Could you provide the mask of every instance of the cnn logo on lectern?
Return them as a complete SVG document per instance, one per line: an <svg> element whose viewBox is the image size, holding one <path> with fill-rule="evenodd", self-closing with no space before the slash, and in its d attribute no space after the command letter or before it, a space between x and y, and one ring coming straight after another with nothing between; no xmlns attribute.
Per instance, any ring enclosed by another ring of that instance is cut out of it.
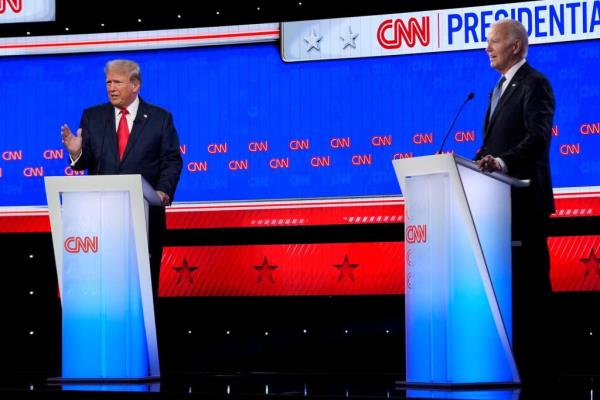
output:
<svg viewBox="0 0 600 400"><path fill-rule="evenodd" d="M8 5L8 9L13 10L11 11L15 13L19 13L22 11L23 7L23 0L0 0L0 14L4 13L7 9L7 5Z"/></svg>
<svg viewBox="0 0 600 400"><path fill-rule="evenodd" d="M418 225L407 225L405 233L405 239L407 243L427 243L427 224L420 224Z"/></svg>
<svg viewBox="0 0 600 400"><path fill-rule="evenodd" d="M78 236L70 236L65 240L64 245L64 249L69 253L87 253L91 252L93 253L97 253L99 248L99 241L98 236L86 236L82 237Z"/></svg>

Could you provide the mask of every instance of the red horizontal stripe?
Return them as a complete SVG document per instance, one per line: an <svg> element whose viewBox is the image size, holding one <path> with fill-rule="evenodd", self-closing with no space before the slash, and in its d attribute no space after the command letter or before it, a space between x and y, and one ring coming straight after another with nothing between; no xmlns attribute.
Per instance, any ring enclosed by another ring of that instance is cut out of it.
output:
<svg viewBox="0 0 600 400"><path fill-rule="evenodd" d="M552 237L548 239L548 243L551 257L551 278L553 290L561 292L600 291L600 236L572 236L568 237Z"/></svg>
<svg viewBox="0 0 600 400"><path fill-rule="evenodd" d="M207 204L195 206L186 206L167 209L167 224L169 229L235 228L246 227L331 225L393 223L403 222L404 208L404 199L378 199L368 200L362 199L354 201L319 201L279 202L256 204L249 203L231 204ZM0 209L0 232L50 232L47 209L33 208L35 209ZM600 216L600 196L586 197L556 198L557 213L552 218Z"/></svg>
<svg viewBox="0 0 600 400"><path fill-rule="evenodd" d="M170 247L164 248L160 280L160 295L166 297L199 296L296 296L319 295L357 295L404 294L404 275L403 270L404 242L378 242L372 243L298 244L226 246Z"/></svg>
<svg viewBox="0 0 600 400"><path fill-rule="evenodd" d="M128 39L98 40L82 41L47 43L38 43L16 44L0 45L0 49L18 49L41 48L67 47L84 46L109 45L113 45L160 42L176 42L194 40L208 40L233 38L254 37L280 35L280 30L270 30L268 31L244 32L231 33L209 34L194 35L182 36L164 37L134 38Z"/></svg>
<svg viewBox="0 0 600 400"><path fill-rule="evenodd" d="M268 209L291 208L305 206L317 207L334 205L337 206L352 206L363 205L367 206L376 203L388 203L385 205L404 205L404 199L398 199L396 200L382 200L368 201L346 202L325 202L289 203L255 204L257 205L249 204L230 205L228 204L212 204L192 206L187 206L168 208L166 212L191 211L195 211L199 209L224 208L253 209Z"/></svg>

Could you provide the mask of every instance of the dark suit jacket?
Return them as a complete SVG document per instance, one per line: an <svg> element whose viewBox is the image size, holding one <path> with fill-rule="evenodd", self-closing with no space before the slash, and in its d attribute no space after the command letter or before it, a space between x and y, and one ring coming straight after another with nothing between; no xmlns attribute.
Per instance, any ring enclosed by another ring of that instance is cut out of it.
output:
<svg viewBox="0 0 600 400"><path fill-rule="evenodd" d="M489 154L495 157L499 157L506 163L508 174L520 179L530 179L529 196L533 196L533 200L537 209L548 214L555 212L549 161L549 151L555 106L552 88L546 77L525 62L519 69L508 85L490 119L489 115L490 109L488 105L484 126L484 139L482 148L478 152L477 159Z"/></svg>
<svg viewBox="0 0 600 400"><path fill-rule="evenodd" d="M145 102L140 98L139 108L131 131L129 140L122 161L119 162L114 105L107 103L86 109L83 113L80 124L83 136L82 156L72 168L78 170L88 169L89 175L132 174L141 174L155 189L166 193L173 199L182 168L182 160L180 152L178 136L174 126L172 116L168 111Z"/></svg>

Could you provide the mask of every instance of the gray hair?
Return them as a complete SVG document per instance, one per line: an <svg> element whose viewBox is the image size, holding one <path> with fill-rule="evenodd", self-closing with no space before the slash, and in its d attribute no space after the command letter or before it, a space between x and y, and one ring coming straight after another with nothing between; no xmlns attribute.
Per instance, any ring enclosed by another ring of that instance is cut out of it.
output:
<svg viewBox="0 0 600 400"><path fill-rule="evenodd" d="M117 59L106 62L104 71L106 75L110 71L115 71L122 72L128 75L131 82L136 81L141 83L141 72L140 67L138 63L134 61L122 59Z"/></svg>
<svg viewBox="0 0 600 400"><path fill-rule="evenodd" d="M528 34L526 29L520 21L511 19L503 19L495 22L494 25L499 24L504 24L508 25L508 31L510 36L512 40L520 40L522 44L522 48L520 56L524 59L528 53Z"/></svg>

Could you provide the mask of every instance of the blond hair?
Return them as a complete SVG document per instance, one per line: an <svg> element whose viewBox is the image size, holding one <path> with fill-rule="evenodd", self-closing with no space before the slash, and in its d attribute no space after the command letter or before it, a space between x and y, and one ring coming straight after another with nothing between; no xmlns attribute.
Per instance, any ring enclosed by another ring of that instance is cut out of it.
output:
<svg viewBox="0 0 600 400"><path fill-rule="evenodd" d="M122 72L128 75L131 82L137 81L137 82L141 83L141 72L140 67L138 63L134 61L122 59L117 59L106 62L104 71L106 75L110 71L115 71Z"/></svg>

